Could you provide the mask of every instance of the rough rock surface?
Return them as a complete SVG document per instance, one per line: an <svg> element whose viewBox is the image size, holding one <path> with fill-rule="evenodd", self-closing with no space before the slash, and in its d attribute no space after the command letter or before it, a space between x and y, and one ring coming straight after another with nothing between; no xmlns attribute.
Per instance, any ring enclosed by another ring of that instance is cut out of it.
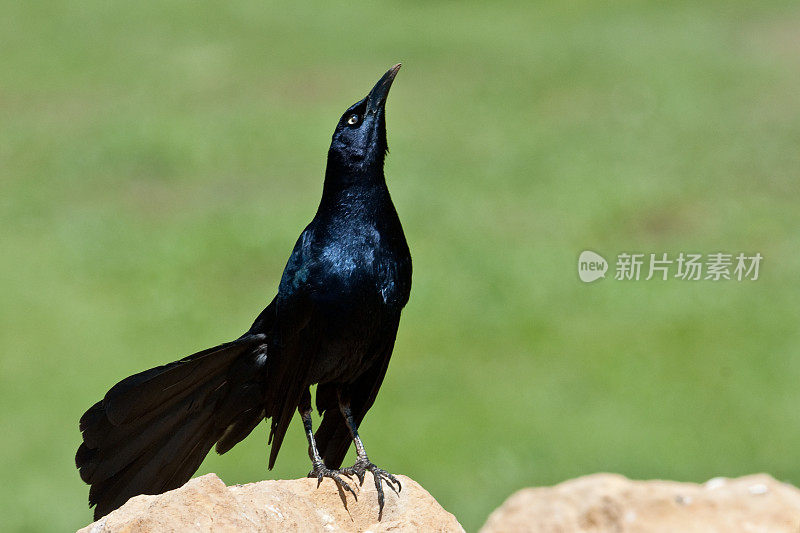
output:
<svg viewBox="0 0 800 533"><path fill-rule="evenodd" d="M523 489L509 497L504 504L491 514L480 533L547 532L575 532L660 533L799 532L800 528L800 489L780 482L765 474L752 475L735 479L715 478L703 484L662 481L633 481L617 474L596 474L567 481L553 487Z"/></svg>
<svg viewBox="0 0 800 533"><path fill-rule="evenodd" d="M181 488L157 496L138 496L131 499L122 507L79 531L79 533L192 531L197 532L281 532L285 531L322 532L354 532L413 531L464 532L454 516L443 509L429 493L413 480L404 476L397 476L403 485L399 495L384 487L386 499L382 517L378 520L377 496L371 474L367 474L362 488L354 483L358 497L357 502L351 494L341 495L332 480L326 478L318 489L316 479L271 480L250 484L227 487L214 473L191 480Z"/></svg>

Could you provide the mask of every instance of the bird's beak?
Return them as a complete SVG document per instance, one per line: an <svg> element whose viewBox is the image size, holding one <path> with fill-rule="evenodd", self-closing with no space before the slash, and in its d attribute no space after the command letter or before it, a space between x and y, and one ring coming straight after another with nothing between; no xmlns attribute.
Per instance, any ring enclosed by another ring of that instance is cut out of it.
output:
<svg viewBox="0 0 800 533"><path fill-rule="evenodd" d="M386 72L369 93L367 97L367 112L374 112L382 108L385 103L389 90L396 75L401 67L400 62Z"/></svg>

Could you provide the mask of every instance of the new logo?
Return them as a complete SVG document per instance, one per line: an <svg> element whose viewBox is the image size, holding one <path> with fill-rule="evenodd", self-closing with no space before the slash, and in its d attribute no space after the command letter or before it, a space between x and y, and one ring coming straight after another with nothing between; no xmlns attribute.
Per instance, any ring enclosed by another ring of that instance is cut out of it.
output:
<svg viewBox="0 0 800 533"><path fill-rule="evenodd" d="M583 282L589 283L605 277L605 274L608 269L608 263L603 257L596 253L588 250L581 253L578 260L578 275Z"/></svg>

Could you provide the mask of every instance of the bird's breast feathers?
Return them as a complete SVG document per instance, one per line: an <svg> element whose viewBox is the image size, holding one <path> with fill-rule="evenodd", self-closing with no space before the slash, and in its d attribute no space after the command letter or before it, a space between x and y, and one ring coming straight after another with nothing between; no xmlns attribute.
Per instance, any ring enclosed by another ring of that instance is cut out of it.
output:
<svg viewBox="0 0 800 533"><path fill-rule="evenodd" d="M339 226L340 231L319 236L312 229L301 236L284 274L284 281L291 292L309 295L320 304L331 299L341 303L352 299L354 303L374 296L388 306L402 308L407 301L410 288L410 259L407 248L385 238L376 226L369 224Z"/></svg>

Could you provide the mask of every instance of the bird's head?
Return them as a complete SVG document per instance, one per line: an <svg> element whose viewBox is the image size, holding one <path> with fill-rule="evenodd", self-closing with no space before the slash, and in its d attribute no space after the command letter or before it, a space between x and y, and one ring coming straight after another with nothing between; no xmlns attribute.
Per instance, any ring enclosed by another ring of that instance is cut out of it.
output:
<svg viewBox="0 0 800 533"><path fill-rule="evenodd" d="M382 170L385 155L388 149L385 120L385 104L389 89L402 64L398 63L385 73L365 98L348 108L339 120L333 135L328 158L328 166L355 175L374 172Z"/></svg>

